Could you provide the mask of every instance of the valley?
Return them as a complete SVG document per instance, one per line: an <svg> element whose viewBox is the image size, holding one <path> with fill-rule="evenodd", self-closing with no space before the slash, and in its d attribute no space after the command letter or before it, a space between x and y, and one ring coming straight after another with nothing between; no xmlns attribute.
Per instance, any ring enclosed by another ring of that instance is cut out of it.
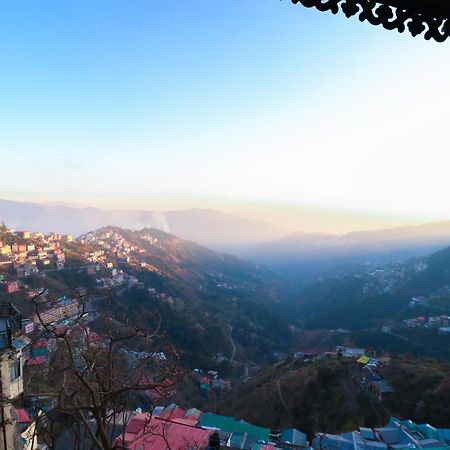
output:
<svg viewBox="0 0 450 450"><path fill-rule="evenodd" d="M132 401L142 410L168 406L174 402L185 410L193 408L239 418L269 429L300 428L311 439L318 429L329 433L351 430L356 426L380 427L392 416L444 425L450 416L447 403L450 353L450 253L448 247L426 257L421 256L397 262L342 263L313 277L301 287L262 265L228 254L220 253L154 228L134 230L108 226L81 235L75 239L69 235L11 230L5 226L0 229L2 301L12 304L23 316L23 329L32 346L24 373L28 383L36 392L47 385L41 374L51 374L59 342L39 324L43 316L58 330L72 330L79 320L77 305L80 300L87 305L83 322L96 345L106 346L104 317L110 317L120 327L129 324L144 330L158 329L158 337L153 340L155 352L167 358L176 358L184 375L177 386L157 394L139 395ZM146 354L143 346L121 346L121 353L132 360ZM384 382L393 393L382 397L375 386Z"/></svg>

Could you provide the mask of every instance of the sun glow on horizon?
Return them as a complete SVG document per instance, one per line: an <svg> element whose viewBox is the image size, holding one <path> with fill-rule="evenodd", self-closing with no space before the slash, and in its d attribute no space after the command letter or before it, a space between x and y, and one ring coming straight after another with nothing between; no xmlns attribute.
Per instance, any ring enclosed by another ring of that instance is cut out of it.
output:
<svg viewBox="0 0 450 450"><path fill-rule="evenodd" d="M272 221L280 226L313 229L320 217L322 228L331 229L326 220L336 220L335 230L450 219L447 170L450 160L446 150L450 64L445 46L390 33L339 17L330 17L285 3L265 1L214 5L202 0L194 8L182 2L157 5L138 1L131 9L112 1L101 35L94 22L87 21L84 4L77 4L78 12L49 0L31 7L38 20L28 21L19 5L9 5L11 23L0 20L6 38L0 44L8 64L0 74L2 100L0 146L9 168L2 174L1 191L4 198L70 202L109 208L155 209L215 208ZM91 6L90 15L102 14L103 2ZM317 219L305 224L304 208ZM341 224L336 217L346 216Z"/></svg>

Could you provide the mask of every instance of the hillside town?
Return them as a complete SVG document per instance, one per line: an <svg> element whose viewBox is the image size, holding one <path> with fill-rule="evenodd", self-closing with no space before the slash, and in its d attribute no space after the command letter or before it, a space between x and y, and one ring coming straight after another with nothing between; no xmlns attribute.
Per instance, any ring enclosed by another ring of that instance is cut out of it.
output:
<svg viewBox="0 0 450 450"><path fill-rule="evenodd" d="M306 434L297 429L272 430L245 421L192 408L186 410L174 403L164 406L158 406L158 400L170 398L176 393L170 385L162 396L149 393L146 406L126 413L127 420L123 422L123 430L116 431L115 445L134 450L183 450L187 448L218 450L223 449L269 450L284 449L310 449L319 450L330 448L335 450L380 448L391 449L416 448L429 448L447 450L450 444L450 429L436 428L429 424L416 424L410 420L399 420L392 417L386 426L374 429L362 427L354 431L340 434L316 433L310 440ZM20 328L20 313L10 304L9 308L0 311L7 331L1 349L1 371L14 374L3 383L3 392L8 402L2 405L8 421L3 423L5 438L13 440L15 434L20 433L19 446L13 448L32 449L46 449L45 444L39 443L39 435L36 430L39 413L36 418L34 409L12 406L24 391L24 365L32 366L38 358L46 359L56 346L44 338L37 339L27 350L31 343ZM364 382L380 396L392 392L378 374L378 370L387 360L371 358L364 354L364 349L341 348L336 352L340 357L357 359ZM99 335L88 330L86 335L89 346L105 345ZM204 384L209 384L198 370L191 375ZM295 357L311 358L331 356L303 354ZM217 373L209 372L206 380L217 380ZM68 435L62 440L67 444L72 438ZM157 358L165 358L162 354Z"/></svg>
<svg viewBox="0 0 450 450"><path fill-rule="evenodd" d="M3 291L0 318L3 323L1 356L2 372L10 374L3 383L5 420L3 426L6 438L21 443L16 447L30 450L47 448L38 432L45 411L55 406L46 396L35 395L24 403L25 386L48 375L59 350L59 340L68 333L79 348L106 349L110 338L95 324L99 316L95 303L105 301L111 288L121 295L131 289L142 290L161 304L172 307L182 301L178 298L144 285L137 277L126 272L129 265L153 272L159 270L145 259L147 250L136 243L128 241L120 231L102 230L84 235L76 240L69 235L34 233L13 230L3 226L0 250L2 257L0 280ZM202 449L306 449L322 450L326 446L338 450L349 448L431 448L446 449L450 442L450 430L393 419L385 427L375 429L361 428L353 432L333 435L320 433L310 436L295 428L276 430L254 425L242 419L220 415L193 407L185 409L172 401L177 398L178 388L169 378L159 388L142 390L136 409L126 411L127 420L122 421L122 431L116 431L115 443L123 448L146 450L162 449L184 450L187 440L191 448ZM388 355L375 357L363 348L338 346L335 351L307 350L294 352L292 358L307 365L324 359L343 358L352 361L354 382L382 402L395 391L383 369L391 363ZM188 376L205 400L233 389L231 380L222 376L217 369L193 369ZM131 369L142 360L153 362L144 374L146 380L153 379L154 362L168 360L163 350L151 353L123 345L119 351ZM91 287L79 285L70 293L64 293L50 281L52 273L75 272ZM442 315L403 320L403 326L432 328L445 333L449 326L449 316ZM388 276L380 269L367 273L374 284L392 285L392 279L400 279L398 268ZM219 289L233 289L222 278L220 273L215 272L208 275ZM413 309L437 297L433 292L429 297L412 297L409 307ZM142 238L158 252L162 248L157 236L146 234ZM86 366L80 354L75 353L75 366L82 369ZM220 353L216 358L217 365L231 361ZM64 442L71 442L72 436L65 435ZM298 332L296 326L290 325L294 332ZM421 266L412 270L422 270Z"/></svg>

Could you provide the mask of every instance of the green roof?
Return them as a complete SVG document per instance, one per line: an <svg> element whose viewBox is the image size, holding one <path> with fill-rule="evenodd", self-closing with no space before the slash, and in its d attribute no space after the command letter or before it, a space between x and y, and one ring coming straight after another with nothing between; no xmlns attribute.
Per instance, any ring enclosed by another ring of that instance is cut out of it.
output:
<svg viewBox="0 0 450 450"><path fill-rule="evenodd" d="M246 433L260 440L267 442L269 441L270 429L252 425L244 421L238 421L233 418L225 416L210 413L206 413L201 417L200 424L201 427L216 428L226 432L235 433Z"/></svg>

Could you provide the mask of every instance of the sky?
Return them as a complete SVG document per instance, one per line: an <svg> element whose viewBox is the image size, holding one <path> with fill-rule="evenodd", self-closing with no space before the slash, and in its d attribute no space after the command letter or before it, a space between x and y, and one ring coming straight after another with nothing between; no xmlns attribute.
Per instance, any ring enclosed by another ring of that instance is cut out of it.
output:
<svg viewBox="0 0 450 450"><path fill-rule="evenodd" d="M3 160L0 197L19 200L70 202L108 207L155 208L216 207L255 214L264 210L267 217L304 206L374 218L372 222L407 222L450 219L448 135L450 87L450 46L393 32L338 15L310 10L286 0L76 0L0 0L0 154Z"/></svg>

